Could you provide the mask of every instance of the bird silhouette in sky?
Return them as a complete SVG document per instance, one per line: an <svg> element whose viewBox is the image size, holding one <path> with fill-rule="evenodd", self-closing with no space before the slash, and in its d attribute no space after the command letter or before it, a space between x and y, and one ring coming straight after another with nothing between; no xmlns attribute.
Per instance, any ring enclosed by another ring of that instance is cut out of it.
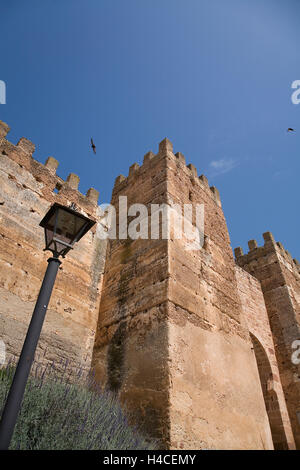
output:
<svg viewBox="0 0 300 470"><path fill-rule="evenodd" d="M295 132L295 129L291 128L289 128L288 127L287 132Z"/></svg>
<svg viewBox="0 0 300 470"><path fill-rule="evenodd" d="M96 154L96 145L95 147L92 137L91 139L91 146L93 150L94 154Z"/></svg>

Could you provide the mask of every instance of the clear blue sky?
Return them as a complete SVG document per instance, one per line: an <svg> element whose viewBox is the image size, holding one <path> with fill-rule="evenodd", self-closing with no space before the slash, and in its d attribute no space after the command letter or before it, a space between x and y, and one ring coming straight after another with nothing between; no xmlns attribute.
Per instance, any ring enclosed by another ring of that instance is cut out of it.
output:
<svg viewBox="0 0 300 470"><path fill-rule="evenodd" d="M156 152L160 141L167 136L173 143L175 152L180 151L197 167L199 173L207 174L210 184L219 188L233 247L240 245L246 250L248 239L255 238L261 245L263 232L269 230L296 257L300 259L299 234L300 116L300 106L291 103L292 82L300 78L299 55L300 33L300 0L26 0L2 0L0 8L1 40L0 80L5 80L7 87L7 105L0 105L0 118L12 127L8 139L15 143L24 135L36 144L35 158L43 163L50 154L60 161L58 174L64 178L72 171L81 177L80 190L84 193L91 185L99 190L101 202L109 202L115 177L119 174L127 175L129 166L135 162L141 163L144 154L151 149ZM90 148L91 135L97 147L97 156L93 155ZM292 134L285 131L292 126L299 132Z"/></svg>

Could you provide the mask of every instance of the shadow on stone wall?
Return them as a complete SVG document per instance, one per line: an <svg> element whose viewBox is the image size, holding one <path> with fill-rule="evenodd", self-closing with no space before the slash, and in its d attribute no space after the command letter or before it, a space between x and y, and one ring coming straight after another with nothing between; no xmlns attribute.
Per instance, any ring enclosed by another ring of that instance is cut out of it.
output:
<svg viewBox="0 0 300 470"><path fill-rule="evenodd" d="M264 348L257 338L254 335L250 333L250 335L253 345L261 383L265 404L269 420L272 437L275 450L288 450L288 445L286 435L284 429L277 393L269 385L274 379L270 363Z"/></svg>
<svg viewBox="0 0 300 470"><path fill-rule="evenodd" d="M123 320L119 325L116 331L113 336L108 348L107 361L107 388L112 391L116 393L120 390L123 381L124 375L125 349L126 334L127 328L127 322Z"/></svg>

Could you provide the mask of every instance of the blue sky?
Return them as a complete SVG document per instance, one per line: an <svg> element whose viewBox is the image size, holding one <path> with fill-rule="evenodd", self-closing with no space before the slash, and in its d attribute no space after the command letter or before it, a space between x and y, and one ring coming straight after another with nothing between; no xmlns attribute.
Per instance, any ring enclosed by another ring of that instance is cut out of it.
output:
<svg viewBox="0 0 300 470"><path fill-rule="evenodd" d="M263 231L272 231L277 241L281 241L294 257L300 259L299 235L300 105L291 104L292 82L300 78L299 55L300 33L300 2L296 0L69 0L19 1L7 0L0 5L1 43L0 80L5 80L7 88L7 104L0 106L0 118L12 127L8 139L15 143L24 135L36 144L35 158L43 163L50 154L60 161L58 174L64 178L72 171L81 177L80 190L84 193L91 185L100 191L100 202L109 202L115 177L119 174L127 175L129 166L135 162L141 163L145 153L150 150L157 151L159 142L166 136L173 142L175 152L179 151L219 189L233 247L240 245L246 250L248 240L254 238L261 244ZM93 155L90 148L91 135L97 147L97 156ZM299 131L294 134L285 132L289 126Z"/></svg>

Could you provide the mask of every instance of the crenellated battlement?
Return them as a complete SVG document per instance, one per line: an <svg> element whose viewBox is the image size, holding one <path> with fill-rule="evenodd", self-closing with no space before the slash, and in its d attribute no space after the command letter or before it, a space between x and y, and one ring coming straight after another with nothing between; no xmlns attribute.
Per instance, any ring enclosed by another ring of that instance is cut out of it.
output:
<svg viewBox="0 0 300 470"><path fill-rule="evenodd" d="M254 238L248 241L249 252L245 254L240 246L234 250L238 267L234 263L226 221L221 205L219 192L180 152L174 153L172 144L166 137L159 144L157 153L147 152L140 164L135 162L129 168L127 176L119 175L115 181L111 203L115 206L116 231L109 231L107 240L101 234L108 231L109 212L97 207L99 192L91 187L84 196L79 190L80 176L70 172L65 180L57 174L59 161L50 155L44 164L34 159L35 145L23 136L16 145L6 140L10 127L0 120L0 318L0 337L7 345L7 353L15 357L20 349L44 272L49 253L44 252L44 231L38 224L54 201L73 208L98 221L62 263L50 303L37 351L45 364L68 362L85 371L91 368L101 386L119 396L141 431L163 443L161 448L180 449L204 448L273 449L295 449L294 434L300 447L299 420L299 366L291 361L294 341L299 339L300 265L270 232L263 233L264 244L260 246ZM183 212L183 236L178 237L175 228L165 236L164 231L170 225L162 210L152 211L153 205L164 205L193 208L192 221ZM185 229L198 222L198 206L205 206L204 245L195 244ZM136 237L144 222L148 236ZM123 206L116 201L121 194L127 198Z"/></svg>
<svg viewBox="0 0 300 470"><path fill-rule="evenodd" d="M16 163L21 169L26 170L31 173L37 182L40 183L40 189L44 197L51 202L58 201L65 204L72 202L76 204L87 214L95 216L99 196L99 192L93 188L89 188L85 195L78 190L80 179L78 175L70 173L65 181L56 174L59 163L53 156L49 156L44 165L33 158L33 154L35 150L35 146L29 139L22 137L15 146L5 138L11 128L5 123L0 120L0 158L4 157L9 159Z"/></svg>
<svg viewBox="0 0 300 470"><path fill-rule="evenodd" d="M116 193L123 190L130 180L139 176L143 172L148 170L150 165L154 165L161 159L168 157L176 161L176 164L184 171L188 173L193 185L197 184L203 188L221 208L220 194L217 188L213 186L210 187L207 178L203 175L198 176L197 168L191 163L187 165L185 157L181 152L173 153L173 146L169 139L165 138L159 144L158 154L155 154L151 151L146 153L143 158L143 162L141 166L137 163L132 164L129 169L128 176L118 175L115 181L113 192Z"/></svg>
<svg viewBox="0 0 300 470"><path fill-rule="evenodd" d="M276 353L279 375L282 381L286 404L291 424L291 429L289 439L294 449L293 438L296 442L296 449L300 444L299 423L297 417L297 412L300 402L299 375L299 365L291 359L293 352L294 341L299 339L300 330L299 317L299 298L300 265L297 260L292 258L281 242L277 242L271 232L263 233L264 245L259 247L256 239L248 240L249 251L245 255L241 247L235 248L236 263L243 270L249 273L259 281L264 299L275 347L268 350ZM258 326L257 332L261 335L261 317L258 304L254 304L252 314L253 324ZM248 296L245 303L245 311L250 313L251 297ZM240 287L245 290L245 283Z"/></svg>
<svg viewBox="0 0 300 470"><path fill-rule="evenodd" d="M0 142L1 144L1 140L6 137L6 136L10 130L9 126L7 124L0 120Z"/></svg>
<svg viewBox="0 0 300 470"><path fill-rule="evenodd" d="M248 245L249 249L248 253L244 253L242 248L240 247L235 248L234 252L238 266L242 266L252 264L252 265L260 259L264 257L273 252L279 255L283 261L287 262L296 273L300 273L300 266L298 260L292 257L288 250L286 250L281 242L276 242L272 233L270 232L263 233L264 245L259 247L256 240L252 239L248 241Z"/></svg>
<svg viewBox="0 0 300 470"><path fill-rule="evenodd" d="M71 172L65 180L56 174L59 163L53 156L49 156L44 164L34 159L35 146L29 139L22 137L15 146L5 138L10 129L8 125L0 121L0 319L0 338L7 345L7 359L18 356L40 287L49 256L49 251L45 251L44 230L39 224L51 205L56 202L72 208L98 222L102 219L97 210L99 193L94 188L90 188L85 195L78 190L79 176ZM96 236L97 224L95 224L79 243L74 246L60 268L49 305L46 318L38 345L37 353L43 364L56 363L58 371L62 371L62 359L70 364L70 369L81 368L84 373L89 372L98 317L106 250L106 241Z"/></svg>

